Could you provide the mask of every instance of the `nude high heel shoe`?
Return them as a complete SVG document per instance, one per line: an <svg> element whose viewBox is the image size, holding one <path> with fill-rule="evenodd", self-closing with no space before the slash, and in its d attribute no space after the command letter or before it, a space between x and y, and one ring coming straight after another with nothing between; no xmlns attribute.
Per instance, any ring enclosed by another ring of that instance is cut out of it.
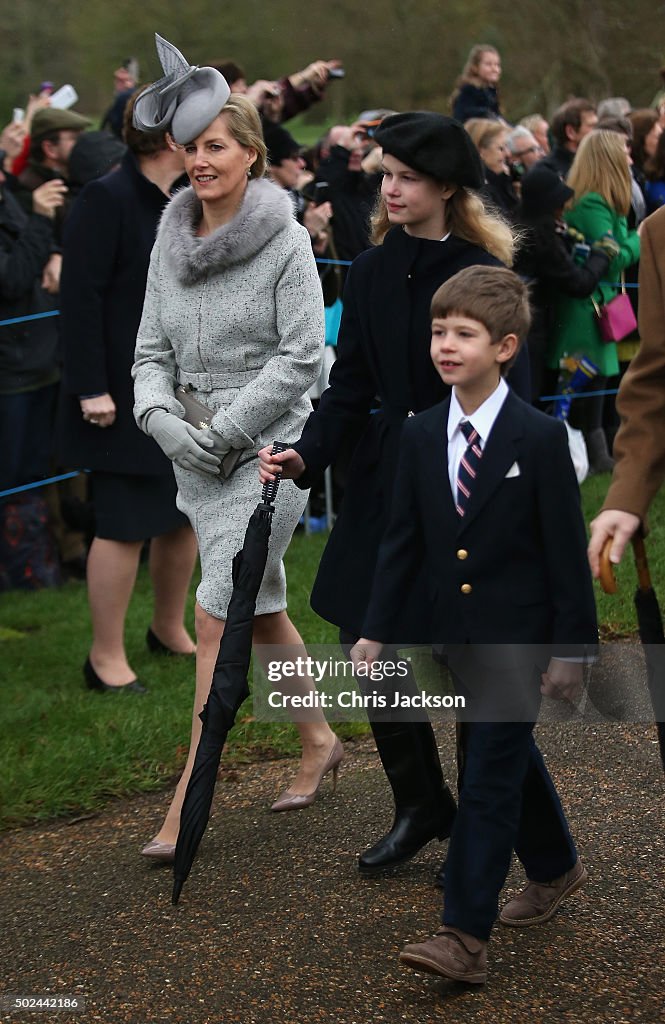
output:
<svg viewBox="0 0 665 1024"><path fill-rule="evenodd" d="M311 805L314 801L325 775L332 771L333 775L333 793L336 789L339 767L344 757L344 749L339 739L336 737L330 754L322 769L316 788L310 794L291 794L287 789L273 804L269 810L277 812L303 808Z"/></svg>
<svg viewBox="0 0 665 1024"><path fill-rule="evenodd" d="M175 844L166 843L158 840L152 839L141 851L141 855L158 862L165 864L173 864L175 859Z"/></svg>

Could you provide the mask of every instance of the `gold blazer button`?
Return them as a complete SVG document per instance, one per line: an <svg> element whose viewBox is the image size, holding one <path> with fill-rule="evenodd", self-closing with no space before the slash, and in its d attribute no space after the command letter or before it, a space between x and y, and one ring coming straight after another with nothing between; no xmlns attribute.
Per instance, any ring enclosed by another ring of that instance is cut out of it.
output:
<svg viewBox="0 0 665 1024"><path fill-rule="evenodd" d="M468 556L468 551L465 549L461 549L457 550L456 555L457 559L461 560L465 560Z"/></svg>
<svg viewBox="0 0 665 1024"><path fill-rule="evenodd" d="M466 583L462 585L460 589L463 594L467 595L471 593L472 593L472 587L470 584Z"/></svg>

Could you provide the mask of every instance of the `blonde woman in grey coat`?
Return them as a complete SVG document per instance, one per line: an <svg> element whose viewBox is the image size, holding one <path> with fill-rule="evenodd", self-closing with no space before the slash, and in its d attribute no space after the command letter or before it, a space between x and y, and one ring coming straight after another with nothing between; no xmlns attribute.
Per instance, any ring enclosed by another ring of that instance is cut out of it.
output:
<svg viewBox="0 0 665 1024"><path fill-rule="evenodd" d="M297 439L312 408L306 391L317 378L323 350L324 323L321 291L307 231L294 220L289 196L264 178L266 153L256 109L243 96L232 96L217 116L191 140L181 138L191 187L179 192L165 210L152 255L134 368L136 420L174 462L178 487L178 507L189 517L199 542L202 571L196 606L197 659L196 690L189 757L165 820L154 840L141 852L164 862L173 859L181 807L200 732L199 714L207 696L232 588L232 556L242 545L245 527L257 500L255 454L273 439ZM286 613L286 584L282 559L307 498L290 480L280 491L270 539L268 563L257 603L253 642L302 649L302 640ZM343 748L321 714L299 725L303 757L294 782L271 809L295 809L312 803L324 774L336 769L343 756ZM209 430L198 430L183 421L184 409L173 395L178 383L192 386L196 397L215 412ZM219 462L230 449L241 449L244 461L227 480L220 475Z"/></svg>

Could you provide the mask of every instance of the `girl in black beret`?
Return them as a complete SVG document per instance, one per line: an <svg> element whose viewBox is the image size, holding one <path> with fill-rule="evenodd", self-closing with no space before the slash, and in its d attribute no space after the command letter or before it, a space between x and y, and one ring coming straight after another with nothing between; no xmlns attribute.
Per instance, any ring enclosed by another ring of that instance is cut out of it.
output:
<svg viewBox="0 0 665 1024"><path fill-rule="evenodd" d="M412 112L387 117L375 134L383 153L383 180L372 221L374 247L356 257L347 277L337 355L328 387L298 442L282 455L271 457L267 448L260 453L262 481L272 478L279 463L284 476L307 488L350 442L353 447L343 505L322 558L310 601L315 612L339 627L343 647L350 647L361 634L380 542L387 523L395 455L404 418L444 400L448 391L430 362L430 303L435 289L465 266L511 264L513 241L509 226L486 210L476 191L484 184L478 153L461 125L449 117L429 112ZM380 721L370 722L395 801L395 817L392 829L359 859L360 872L370 875L408 860L433 839L449 836L456 808L452 794L444 782L435 738L429 722ZM415 579L413 588L404 597L400 646L431 641L425 585ZM528 367L523 358L513 371L512 383L525 399L529 392Z"/></svg>

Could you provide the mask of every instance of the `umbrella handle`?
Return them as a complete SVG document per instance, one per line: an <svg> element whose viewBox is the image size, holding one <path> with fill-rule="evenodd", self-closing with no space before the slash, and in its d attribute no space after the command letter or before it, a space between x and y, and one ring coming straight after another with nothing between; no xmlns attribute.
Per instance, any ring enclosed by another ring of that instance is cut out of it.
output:
<svg viewBox="0 0 665 1024"><path fill-rule="evenodd" d="M643 538L641 534L635 534L632 539L633 549L636 568L638 579L639 588L646 591L652 589L652 584L646 552Z"/></svg>
<svg viewBox="0 0 665 1024"><path fill-rule="evenodd" d="M601 551L600 558L600 567L599 580L603 591L608 594L613 594L617 592L618 586L613 567L609 557L613 541L613 537L608 537L605 542Z"/></svg>
<svg viewBox="0 0 665 1024"><path fill-rule="evenodd" d="M280 477L278 474L274 480L264 484L262 494L262 502L266 505L272 506L275 502L280 482ZM271 451L272 455L285 451L289 448L289 444L278 440L274 440Z"/></svg>
<svg viewBox="0 0 665 1024"><path fill-rule="evenodd" d="M633 550L638 580L639 588L644 591L652 589L652 585L643 537L637 533L632 539ZM602 549L600 557L600 570L599 579L603 591L608 594L613 594L617 592L618 586L613 567L609 557L614 538L608 537Z"/></svg>

